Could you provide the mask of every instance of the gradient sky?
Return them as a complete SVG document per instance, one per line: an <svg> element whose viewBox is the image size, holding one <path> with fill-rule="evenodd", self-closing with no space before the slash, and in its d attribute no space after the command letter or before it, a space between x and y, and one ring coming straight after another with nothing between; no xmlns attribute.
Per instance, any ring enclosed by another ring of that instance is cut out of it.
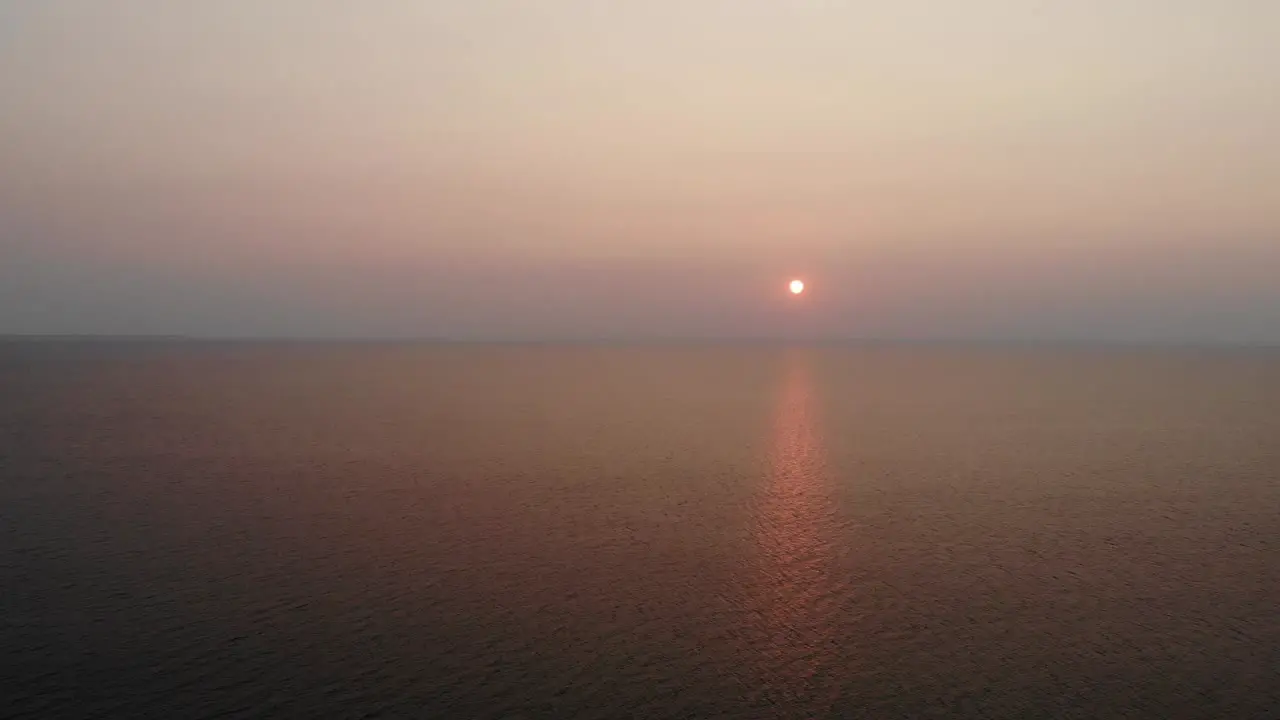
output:
<svg viewBox="0 0 1280 720"><path fill-rule="evenodd" d="M217 0L0 0L0 333L183 334L204 336L1001 338L1280 343L1280 3L1269 0L973 0L951 3L934 0L455 0ZM810 280L811 293L796 303L784 291L792 275Z"/></svg>

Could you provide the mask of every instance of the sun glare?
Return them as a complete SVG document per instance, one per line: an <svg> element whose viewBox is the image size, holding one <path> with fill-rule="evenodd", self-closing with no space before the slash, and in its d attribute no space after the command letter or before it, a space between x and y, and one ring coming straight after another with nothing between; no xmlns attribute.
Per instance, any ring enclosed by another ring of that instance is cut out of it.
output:
<svg viewBox="0 0 1280 720"><path fill-rule="evenodd" d="M789 288L790 292L795 295L799 295L805 291L805 283L798 279L790 281Z"/></svg>

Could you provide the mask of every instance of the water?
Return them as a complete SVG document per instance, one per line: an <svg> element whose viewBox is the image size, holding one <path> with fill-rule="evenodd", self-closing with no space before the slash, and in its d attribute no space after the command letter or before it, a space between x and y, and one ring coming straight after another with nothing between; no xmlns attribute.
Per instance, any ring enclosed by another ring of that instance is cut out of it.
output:
<svg viewBox="0 0 1280 720"><path fill-rule="evenodd" d="M528 718L1021 717L1263 718L1280 716L1280 354L1273 351L852 348L6 343L0 351L0 717L370 717Z"/></svg>

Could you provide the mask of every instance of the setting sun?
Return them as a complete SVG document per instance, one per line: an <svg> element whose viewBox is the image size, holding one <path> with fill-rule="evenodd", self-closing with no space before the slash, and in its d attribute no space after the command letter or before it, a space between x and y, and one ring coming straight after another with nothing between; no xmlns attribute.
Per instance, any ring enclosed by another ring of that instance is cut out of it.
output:
<svg viewBox="0 0 1280 720"><path fill-rule="evenodd" d="M801 295L805 290L805 283L798 279L790 281L789 288L790 292L795 295Z"/></svg>

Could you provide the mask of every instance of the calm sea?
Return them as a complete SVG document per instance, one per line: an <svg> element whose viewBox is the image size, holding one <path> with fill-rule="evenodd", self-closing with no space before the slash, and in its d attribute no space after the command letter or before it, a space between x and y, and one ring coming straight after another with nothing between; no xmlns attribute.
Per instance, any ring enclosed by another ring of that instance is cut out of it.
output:
<svg viewBox="0 0 1280 720"><path fill-rule="evenodd" d="M13 342L0 344L0 716L12 718L707 718L857 717L1280 718L1280 352L1259 350L1016 349L718 346L492 346Z"/></svg>

